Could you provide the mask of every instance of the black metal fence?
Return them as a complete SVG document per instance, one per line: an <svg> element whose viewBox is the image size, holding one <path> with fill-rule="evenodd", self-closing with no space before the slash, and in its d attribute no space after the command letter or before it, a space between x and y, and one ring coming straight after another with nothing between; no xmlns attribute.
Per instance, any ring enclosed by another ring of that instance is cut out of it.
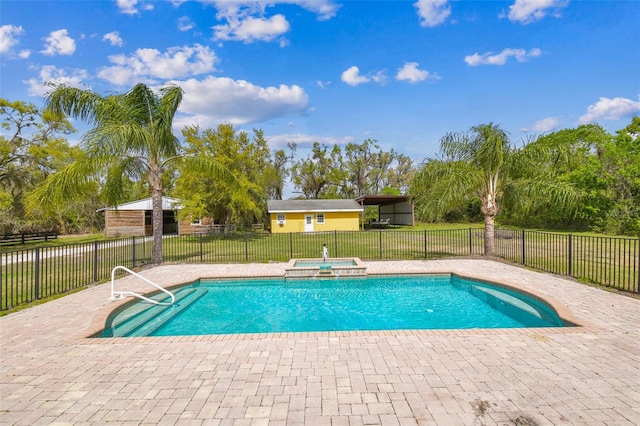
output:
<svg viewBox="0 0 640 426"><path fill-rule="evenodd" d="M359 232L299 233L277 234L245 233L187 236L167 236L163 241L164 262L193 263L225 263L287 261L293 258L320 258L323 244L327 245L331 257L358 257L365 260L431 259L484 254L484 230L470 227L466 229L434 231L406 231L384 230ZM150 262L152 241L150 237L132 237L123 239L52 247L41 247L0 253L0 310L4 310L110 279L111 270L118 265L134 268ZM497 229L495 235L496 256L539 270L572 277L629 292L640 292L640 238L623 238L591 237L533 231Z"/></svg>

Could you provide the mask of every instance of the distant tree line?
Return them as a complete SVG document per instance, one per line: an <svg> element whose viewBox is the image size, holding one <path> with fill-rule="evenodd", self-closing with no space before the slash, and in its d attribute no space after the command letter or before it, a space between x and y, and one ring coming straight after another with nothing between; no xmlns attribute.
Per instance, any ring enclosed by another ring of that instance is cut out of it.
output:
<svg viewBox="0 0 640 426"><path fill-rule="evenodd" d="M417 217L426 221L492 221L496 219L501 225L560 230L591 231L619 235L640 236L640 117L635 116L628 126L612 135L598 125L590 124L571 129L565 129L515 143L509 140L508 135L497 126L491 124L478 126L465 133L449 133L442 138L440 156L424 161L411 183L410 194L415 197Z"/></svg>
<svg viewBox="0 0 640 426"><path fill-rule="evenodd" d="M192 217L214 217L222 223L244 226L265 219L267 199L282 199L289 188L295 198L356 198L363 195L408 194L415 199L417 220L426 221L479 222L516 226L604 232L613 234L640 235L640 118L635 116L627 127L611 135L598 125L584 125L513 143L497 124L483 124L461 133L450 133L442 137L440 154L419 165L395 150L384 151L373 138L343 146L314 143L306 157L299 155L297 145L290 143L286 149L271 150L262 130L238 131L229 123L205 129L194 126L184 127L181 140L168 133L182 92L170 88L156 96L142 84L125 94L103 97L65 87L55 88L59 98L49 98L46 110L24 102L0 99L2 130L0 134L0 233L56 229L63 233L89 232L103 227L97 208L148 197L159 188L163 194L179 198L183 204L182 214ZM80 144L71 144L67 138L75 132L66 116L83 119L93 126ZM154 105L156 116L146 116L141 105ZM122 131L123 125L129 126L130 133L109 133ZM157 140L161 140L164 151L156 150ZM131 143L137 138L146 142L138 144ZM112 146L104 141L120 141Z"/></svg>
<svg viewBox="0 0 640 426"><path fill-rule="evenodd" d="M331 148L316 142L307 158L297 158L297 145L290 142L287 149L270 150L262 129L254 129L251 135L228 124L205 129L189 125L182 130L182 142L168 132L181 96L179 88L167 87L157 96L144 85L137 85L127 93L103 97L90 91L59 85L46 100L46 108L41 110L31 104L1 100L2 131L0 138L0 233L12 233L56 229L63 233L92 232L104 226L97 209L160 194L178 197L182 203L181 215L193 218L214 218L222 223L246 226L265 219L267 199L283 199L288 184L294 198L354 198L364 194L403 193L408 187L415 168L410 158L394 151L384 152L374 140L368 139L361 144L351 143L342 148L336 145ZM72 145L64 137L75 132L66 116L82 119L94 127L83 136L80 144Z"/></svg>

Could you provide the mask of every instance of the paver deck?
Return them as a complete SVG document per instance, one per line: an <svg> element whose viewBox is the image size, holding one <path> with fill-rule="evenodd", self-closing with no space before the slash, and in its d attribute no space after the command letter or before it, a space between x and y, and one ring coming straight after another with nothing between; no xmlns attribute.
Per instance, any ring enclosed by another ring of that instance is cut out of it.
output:
<svg viewBox="0 0 640 426"><path fill-rule="evenodd" d="M108 301L110 284L104 284L0 318L0 425L150 424L219 425L626 425L640 425L640 300L490 260L457 259L432 261L366 262L369 274L452 272L521 287L550 300L559 311L584 326L567 328L300 333L98 339L86 337L102 326L108 312L120 302ZM160 284L170 286L204 277L283 276L286 263L229 265L165 265L144 271L143 275ZM145 289L141 282L129 277L118 280L117 287Z"/></svg>

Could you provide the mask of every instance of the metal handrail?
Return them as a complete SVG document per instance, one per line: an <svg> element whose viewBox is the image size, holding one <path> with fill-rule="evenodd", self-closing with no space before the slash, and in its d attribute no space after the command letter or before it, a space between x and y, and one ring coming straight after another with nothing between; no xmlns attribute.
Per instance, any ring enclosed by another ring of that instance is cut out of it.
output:
<svg viewBox="0 0 640 426"><path fill-rule="evenodd" d="M121 299L127 296L133 296L154 304L166 306L173 305L175 302L175 295L171 292L156 284L139 274L123 266L117 266L112 269L111 276L111 300ZM115 273L119 268L139 278L163 292L167 294L171 297L171 302L159 302L134 292L128 291L115 291Z"/></svg>

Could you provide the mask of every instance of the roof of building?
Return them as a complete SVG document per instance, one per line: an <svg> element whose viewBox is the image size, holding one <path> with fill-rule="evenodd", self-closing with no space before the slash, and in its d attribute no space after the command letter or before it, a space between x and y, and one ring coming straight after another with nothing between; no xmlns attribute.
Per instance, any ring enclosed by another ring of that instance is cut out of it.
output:
<svg viewBox="0 0 640 426"><path fill-rule="evenodd" d="M291 212L317 212L340 211L362 211L364 208L353 199L303 199L299 200L268 200L267 205L268 213Z"/></svg>
<svg viewBox="0 0 640 426"><path fill-rule="evenodd" d="M116 206L103 208L96 211L116 210L123 211L129 211L136 210L134 211L145 210L153 210L152 198L148 198L139 200L126 203ZM163 203L163 210L177 210L181 209L180 200L175 198L167 197L162 197Z"/></svg>
<svg viewBox="0 0 640 426"><path fill-rule="evenodd" d="M400 203L405 202L410 200L410 197L405 195L366 195L368 196L363 196L356 199L359 204L366 205L387 205Z"/></svg>

